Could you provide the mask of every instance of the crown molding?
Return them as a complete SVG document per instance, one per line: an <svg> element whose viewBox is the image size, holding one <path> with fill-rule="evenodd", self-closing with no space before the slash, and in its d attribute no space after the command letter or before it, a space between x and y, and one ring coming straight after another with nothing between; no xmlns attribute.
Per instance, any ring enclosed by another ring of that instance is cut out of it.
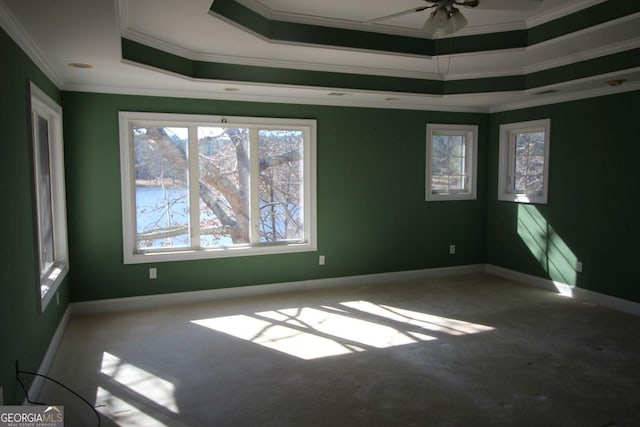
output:
<svg viewBox="0 0 640 427"><path fill-rule="evenodd" d="M315 87L304 88L296 87L298 89L306 89L323 92L325 96L298 96L242 94L242 89L238 92L219 92L195 90L179 90L155 88L122 87L116 86L73 85L65 86L64 91L139 96L163 97L245 102L258 103L281 103L299 105L313 105L324 106L406 110L417 111L432 111L474 113L489 113L489 107L473 107L453 106L446 103L446 97L440 96L422 96L419 104L415 103L396 101L387 101L383 99L393 97L392 93L380 93L380 101L373 101L366 99L359 99L352 97L331 97L327 95L331 92L346 92L350 93L363 92L350 90L325 88L319 89ZM234 87L245 86L234 82L212 82ZM407 94L398 94L406 98Z"/></svg>
<svg viewBox="0 0 640 427"><path fill-rule="evenodd" d="M530 65L524 66L524 73L527 74L538 72L573 64L577 62L584 61L601 57L623 52L629 50L640 48L640 38L635 39L613 44L608 46L585 51L555 59Z"/></svg>
<svg viewBox="0 0 640 427"><path fill-rule="evenodd" d="M547 47L556 43L561 42L582 36L586 34L605 29L628 22L636 20L640 21L640 12L632 14L608 21L579 30L572 32L547 40L535 44L528 47L528 49L537 49Z"/></svg>
<svg viewBox="0 0 640 427"><path fill-rule="evenodd" d="M520 102L508 103L492 106L488 109L490 113L518 110L527 108L544 106L573 101L611 95L640 90L640 82L628 83L616 87L604 86L600 88L590 89L564 94L560 94L545 96L544 98ZM615 72L608 75L600 75L596 77L587 79L581 79L580 81L606 80L607 77L615 77ZM562 87L562 85L554 85L547 88L555 88ZM546 88L536 88L536 92ZM570 82L573 83L578 82L578 80Z"/></svg>
<svg viewBox="0 0 640 427"><path fill-rule="evenodd" d="M14 41L36 65L52 82L58 89L64 87L64 81L53 65L47 60L45 55L29 35L27 31L20 25L18 21L6 5L4 1L0 1L0 25Z"/></svg>
<svg viewBox="0 0 640 427"><path fill-rule="evenodd" d="M560 7L539 15L535 15L525 21L527 29L552 21L577 12L607 1L608 0L582 0L582 1Z"/></svg>
<svg viewBox="0 0 640 427"><path fill-rule="evenodd" d="M129 28L123 28L121 31L121 37L150 47L156 49L191 60L199 60L198 57L199 54L191 50L166 41ZM209 54L200 54L206 56Z"/></svg>
<svg viewBox="0 0 640 427"><path fill-rule="evenodd" d="M395 77L421 79L440 79L439 74L420 71L411 71L373 67L348 66L302 61L292 61L214 54L194 52L190 50L131 29L125 29L122 34L123 38L187 59L194 61L210 62L250 66L331 72L352 74L381 75ZM431 59L424 56L425 61ZM345 49L334 48L339 51ZM330 46L326 49L335 49Z"/></svg>
<svg viewBox="0 0 640 427"><path fill-rule="evenodd" d="M116 23L116 26L119 34L123 34L127 30L129 26L128 4L128 0L115 0L114 3Z"/></svg>
<svg viewBox="0 0 640 427"><path fill-rule="evenodd" d="M238 92L230 93L221 93L198 91L162 89L158 88L150 89L131 87L100 86L88 85L69 85L63 90L80 92L137 96L165 97L227 101L273 103L282 103L298 105L311 105L345 107L410 110L415 111L430 111L480 113L495 113L556 104L560 103L611 95L640 90L640 82L614 87L605 87L558 95L545 97L538 100L499 104L485 107L467 107L453 106L446 104L446 96L423 96L419 106L413 103L391 102L382 100L378 102L372 102L368 100L360 100L349 97L321 98L314 96L305 97L283 96L266 96L244 95ZM225 82L229 85L238 86L236 82ZM331 88L325 88L325 92L330 92ZM384 97L389 97L390 93L384 93Z"/></svg>
<svg viewBox="0 0 640 427"><path fill-rule="evenodd" d="M296 86L295 89L307 90L315 92L306 96L260 95L242 93L242 88L253 86L232 81L207 81L222 86L241 87L241 91L235 92L188 90L110 86L80 85L68 85L62 90L94 93L198 99L229 101L271 103L282 103L300 105L312 105L346 107L408 110L417 111L433 111L479 113L494 113L543 106L640 90L640 82L629 83L615 87L607 86L568 93L560 93L520 102L515 102L476 107L453 106L447 103L447 99L457 95L408 95L404 93L397 94L390 92L376 92L357 90L348 90L332 88L302 87ZM615 72L578 80L563 84L547 86L521 92L526 93L540 92L549 89L561 89L575 83L601 81L616 77L620 72ZM354 97L331 97L327 94L338 91L353 94L373 94L381 96L379 101ZM406 98L414 98L418 102L388 101L384 100L395 96ZM187 80L201 83L201 80L181 77ZM640 72L640 66L633 70ZM166 74L173 75L173 73L161 71ZM282 84L272 86L282 88Z"/></svg>
<svg viewBox="0 0 640 427"><path fill-rule="evenodd" d="M587 51L581 51L580 53L530 65L521 66L517 65L511 68L481 73L467 73L442 75L435 72L412 71L381 68L338 65L311 62L280 60L213 54L194 52L190 50L131 29L127 28L122 32L122 37L171 54L195 61L212 62L240 65L331 72L353 74L378 75L394 77L451 81L467 79L476 79L517 75L543 71L585 60L592 59L640 47L640 38L634 39ZM601 24L597 27L603 28L640 18L640 12L617 20ZM505 49L500 52L505 55L538 49L541 45L536 45L525 48ZM467 52L448 55L452 58L462 58L483 55L487 52ZM326 45L325 49L343 50L345 49ZM558 38L542 43L547 44L555 43L562 38ZM561 37L576 37L575 33ZM425 57L424 60L432 60L437 57ZM586 32L595 30L590 28L580 32ZM394 53L390 55L411 56Z"/></svg>
<svg viewBox="0 0 640 427"><path fill-rule="evenodd" d="M420 29L416 29L376 23L368 24L361 22L347 19L331 18L316 15L300 14L278 11L271 9L258 0L236 0L237 2L270 20L353 30L360 31L371 31L404 36L432 39ZM553 9L541 14L537 14L528 19L493 25L475 26L468 26L457 32L454 36L474 35L528 29L596 5L608 0L583 0L576 3Z"/></svg>

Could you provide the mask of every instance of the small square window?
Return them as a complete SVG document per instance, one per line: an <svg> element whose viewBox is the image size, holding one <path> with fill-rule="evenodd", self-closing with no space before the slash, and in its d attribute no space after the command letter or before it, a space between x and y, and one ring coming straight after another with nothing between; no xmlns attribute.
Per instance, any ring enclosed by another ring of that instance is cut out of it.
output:
<svg viewBox="0 0 640 427"><path fill-rule="evenodd" d="M546 203L548 190L548 174L550 135L550 119L500 125L500 152L498 200L512 201L527 203Z"/></svg>
<svg viewBox="0 0 640 427"><path fill-rule="evenodd" d="M426 186L426 201L476 199L477 126L465 125L427 124L427 133Z"/></svg>

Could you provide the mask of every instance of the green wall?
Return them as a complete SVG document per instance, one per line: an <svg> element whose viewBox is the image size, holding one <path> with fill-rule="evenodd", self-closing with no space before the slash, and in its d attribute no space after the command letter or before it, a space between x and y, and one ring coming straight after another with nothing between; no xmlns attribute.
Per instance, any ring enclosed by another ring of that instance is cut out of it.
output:
<svg viewBox="0 0 640 427"><path fill-rule="evenodd" d="M32 175L30 151L30 131L28 103L29 94L28 85L29 80L33 81L53 99L60 102L60 93L10 38L4 31L0 30L0 50L2 54L0 65L0 127L2 134L0 149L2 165L0 169L0 193L3 207L0 211L0 223L2 227L2 243L0 247L0 331L0 385L4 387L4 404L20 404L23 398L15 380L15 361L19 359L22 369L36 371L68 303L68 277L59 288L60 304L56 304L55 298L44 313L39 312L37 285L37 262L34 236L32 192Z"/></svg>
<svg viewBox="0 0 640 427"><path fill-rule="evenodd" d="M574 279L578 287L640 303L640 290L635 267L639 237L638 224L639 204L637 199L638 167L637 162L640 157L640 134L637 128L640 111L640 91L500 113L491 114L489 161L488 168L487 240L486 262L518 271L557 280L563 277ZM501 123L551 118L551 138L549 196L548 205L532 205L526 210L513 203L497 201L498 130ZM524 243L522 222L530 220L532 215L547 226L546 231L538 230L534 239L548 242L546 255ZM558 274L553 266L564 264L573 257L583 262L583 272Z"/></svg>
<svg viewBox="0 0 640 427"><path fill-rule="evenodd" d="M64 92L65 133L70 256L73 264L72 301L79 301L281 282L470 264L485 262L485 218L486 170L488 114L472 114L252 103ZM306 118L317 119L317 138L318 252L158 263L158 280L148 280L148 265L123 265L118 124L118 113L122 111L138 111ZM478 124L480 128L479 198L475 201L425 203L424 198L426 122ZM448 245L457 244L457 255L448 255ZM326 255L326 266L318 266L319 254Z"/></svg>

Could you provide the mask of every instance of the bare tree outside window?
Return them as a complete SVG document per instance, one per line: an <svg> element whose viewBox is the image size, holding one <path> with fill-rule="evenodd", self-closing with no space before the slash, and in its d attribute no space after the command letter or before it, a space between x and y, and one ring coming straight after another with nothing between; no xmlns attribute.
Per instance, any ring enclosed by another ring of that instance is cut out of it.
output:
<svg viewBox="0 0 640 427"><path fill-rule="evenodd" d="M303 171L302 167L304 132L296 130L262 129L243 127L197 126L197 139L189 139L189 129L184 127L138 125L133 127L135 183L137 250L198 246L202 248L254 243L271 243L304 239L303 194ZM189 152L197 152L197 187L198 199L198 225L193 228L190 199ZM257 153L256 167L252 168L251 152ZM195 151L188 144L197 144ZM252 191L258 192L257 197L252 197Z"/></svg>

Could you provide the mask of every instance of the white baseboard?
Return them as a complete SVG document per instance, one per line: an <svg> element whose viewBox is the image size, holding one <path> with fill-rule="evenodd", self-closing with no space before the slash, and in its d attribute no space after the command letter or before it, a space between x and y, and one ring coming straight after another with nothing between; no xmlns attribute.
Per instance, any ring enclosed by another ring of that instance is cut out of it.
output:
<svg viewBox="0 0 640 427"><path fill-rule="evenodd" d="M487 263L485 272L524 284L553 291L565 296L573 298L637 316L640 316L640 304L635 302L592 291L571 286L567 284L519 272Z"/></svg>
<svg viewBox="0 0 640 427"><path fill-rule="evenodd" d="M37 371L38 374L45 375L48 373L63 336L69 322L71 314L71 308L68 306L59 323L54 334L51 339L50 343ZM37 401L45 381L45 379L39 376L35 376L29 388L29 399ZM27 405L28 403L25 396L25 398L22 405Z"/></svg>
<svg viewBox="0 0 640 427"><path fill-rule="evenodd" d="M373 274L290 282L216 289L132 297L109 299L71 303L72 314L86 314L144 309L180 304L220 299L234 298L281 293L295 291L380 284L395 281L408 281L485 272L485 264L460 266Z"/></svg>

